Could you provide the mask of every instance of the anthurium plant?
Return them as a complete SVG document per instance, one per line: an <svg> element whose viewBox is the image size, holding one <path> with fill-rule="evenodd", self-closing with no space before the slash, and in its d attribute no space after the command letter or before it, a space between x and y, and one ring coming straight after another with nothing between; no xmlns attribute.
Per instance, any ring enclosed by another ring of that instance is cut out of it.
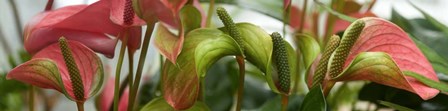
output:
<svg viewBox="0 0 448 111"><path fill-rule="evenodd" d="M360 3L354 0L336 0L326 3L316 0L299 0L303 6L291 0L128 0L100 0L90 4L73 5L52 9L54 0L49 0L45 9L30 19L23 30L22 52L13 55L6 39L1 38L11 69L0 73L0 110L23 110L22 104L32 111L37 110L36 105L45 106L43 110L52 110L60 94L75 103L78 111L90 110L109 111L175 111L179 110L198 111L256 110L265 111L280 111L377 110L381 109L404 110L448 110L448 83L448 53L445 48L448 41L448 27L410 2L425 18L407 19L394 10L390 19L379 18L371 9L378 1ZM283 27L273 31L251 21L242 21L238 18L252 18L243 14L234 14L241 11L267 15L269 23L280 23ZM84 104L94 100L95 109L85 109ZM55 90L55 96L48 96L47 89ZM155 71L144 71L145 68L156 66ZM159 57L159 60L146 60L151 56ZM128 66L122 69L125 62ZM13 6L19 5L11 1ZM154 52L148 49L154 47Z"/></svg>

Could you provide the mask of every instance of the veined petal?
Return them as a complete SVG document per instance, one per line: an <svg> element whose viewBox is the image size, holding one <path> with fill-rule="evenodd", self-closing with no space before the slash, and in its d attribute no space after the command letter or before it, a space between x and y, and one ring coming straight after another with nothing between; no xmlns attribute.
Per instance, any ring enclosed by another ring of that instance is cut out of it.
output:
<svg viewBox="0 0 448 111"><path fill-rule="evenodd" d="M58 68L55 63L55 62L49 59L43 58L39 58L37 59L33 59L18 66L13 69L7 74L6 78L9 79L13 79L30 84L40 87L45 88L58 90L58 91L62 92L62 82L60 78L60 74Z"/></svg>
<svg viewBox="0 0 448 111"><path fill-rule="evenodd" d="M415 72L432 80L439 81L431 65L426 58L415 44L411 39L404 31L394 24L383 19L370 17L359 19L359 20L364 22L365 26L350 51L348 57L345 61L345 66L343 67L348 67L351 61L356 61L355 56L364 52L385 52L390 55L393 60L401 71L410 71ZM414 78L406 76L402 78L409 82L409 87L393 83L387 82L379 82L393 87L400 88L413 92L417 94L422 98L426 100L432 98L440 92L437 90L429 87L423 84ZM338 79L351 80L362 80L381 81L376 79L387 79L385 78L380 78L373 76L377 76L373 74L369 74L362 77L352 78L350 79L338 77ZM375 71L374 73L378 73L379 69L372 70ZM402 75L401 72L398 72L399 75ZM346 30L351 30L350 28ZM373 78L376 80L371 80ZM343 69L347 70L346 68Z"/></svg>
<svg viewBox="0 0 448 111"><path fill-rule="evenodd" d="M101 84L103 80L103 69L102 64L98 56L91 50L79 42L73 41L68 41L68 45L70 48L77 66L79 69L81 78L83 83L84 91L84 95L85 95L83 100L76 100L77 101L84 101L98 92L101 87ZM64 90L62 92L66 94L70 99L75 100L74 98L75 98L70 78L67 67L66 68L65 62L58 44L56 43L47 47L33 56L33 59L44 58L53 60L57 67L58 67L63 86L64 87L60 88Z"/></svg>

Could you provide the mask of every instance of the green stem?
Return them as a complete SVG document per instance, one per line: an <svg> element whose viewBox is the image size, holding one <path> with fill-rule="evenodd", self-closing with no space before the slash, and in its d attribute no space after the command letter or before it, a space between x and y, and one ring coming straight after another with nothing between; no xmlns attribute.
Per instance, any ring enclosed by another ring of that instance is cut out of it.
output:
<svg viewBox="0 0 448 111"><path fill-rule="evenodd" d="M4 30L0 30L0 41L2 45L3 51L4 49L4 53L8 54L12 54L12 51L9 46L10 46L5 38L3 31Z"/></svg>
<svg viewBox="0 0 448 111"><path fill-rule="evenodd" d="M205 103L205 83L204 85L205 81L205 78L204 77L200 77L200 91L199 89L200 93L199 91L199 96L197 100L200 101L201 101Z"/></svg>
<svg viewBox="0 0 448 111"><path fill-rule="evenodd" d="M133 111L133 107L134 107L135 100L139 86L143 69L144 64L146 57L149 45L152 33L154 28L155 22L149 23L147 21L147 29L145 35L145 37L143 43L142 51L140 55L140 56L136 73L135 82L134 80L133 86L130 91L129 103L128 107L128 111Z"/></svg>
<svg viewBox="0 0 448 111"><path fill-rule="evenodd" d="M308 0L304 0L303 8L300 22L299 33L303 33L304 23L305 25L305 20L307 9Z"/></svg>
<svg viewBox="0 0 448 111"><path fill-rule="evenodd" d="M84 102L76 102L78 110L79 111L84 111Z"/></svg>
<svg viewBox="0 0 448 111"><path fill-rule="evenodd" d="M282 23L283 21L282 34L285 35L286 33L286 28L287 22L290 22L287 20L290 20L289 15L290 15L290 11L291 3L289 3L286 9L283 10L283 18Z"/></svg>
<svg viewBox="0 0 448 111"><path fill-rule="evenodd" d="M288 96L284 94L282 94L282 98L281 111L287 111L288 101Z"/></svg>
<svg viewBox="0 0 448 111"><path fill-rule="evenodd" d="M17 0L9 0L10 5L12 8L15 21L16 29L17 34L21 37L19 37L21 40L20 44L21 43L23 44L24 41L22 33L23 32L19 14L17 6L15 2Z"/></svg>
<svg viewBox="0 0 448 111"><path fill-rule="evenodd" d="M213 14L214 8L214 6L215 0L210 0L209 4L209 8L207 14L206 22L206 26L208 29L211 25L211 19Z"/></svg>
<svg viewBox="0 0 448 111"><path fill-rule="evenodd" d="M131 88L133 84L133 79L134 77L133 78L134 71L133 73L134 62L134 58L133 60L134 56L134 52L131 52L128 47L128 54L129 68L129 73L127 78L128 80L129 88Z"/></svg>
<svg viewBox="0 0 448 111"><path fill-rule="evenodd" d="M238 84L239 83L237 95L237 102L236 111L241 111L241 107L243 96L244 88L245 72L245 68L244 57L242 56L238 56L236 57L239 67L239 80Z"/></svg>
<svg viewBox="0 0 448 111"><path fill-rule="evenodd" d="M122 44L120 49L120 53L116 69L115 75L114 94L114 98L113 111L118 111L119 94L120 84L119 85L120 81L120 78L122 65L124 57L124 54L126 50L126 48L128 41L128 35L127 37L128 31L125 32L124 41L123 39ZM126 28L125 30L127 30Z"/></svg>
<svg viewBox="0 0 448 111"><path fill-rule="evenodd" d="M29 94L29 111L35 111L35 104L34 103L35 99L34 94L35 96L34 91L35 93L35 87L34 86L30 86L30 87L29 91L30 89Z"/></svg>
<svg viewBox="0 0 448 111"><path fill-rule="evenodd" d="M329 14L328 17L327 22L326 31L324 35L324 40L320 43L323 43L322 46L325 46L331 35L332 35L334 24L337 18L337 16L332 14ZM343 0L336 0L332 1L331 5L335 11L340 12L342 12L344 6L344 2L346 1ZM322 3L315 0L315 2L319 4L320 3Z"/></svg>

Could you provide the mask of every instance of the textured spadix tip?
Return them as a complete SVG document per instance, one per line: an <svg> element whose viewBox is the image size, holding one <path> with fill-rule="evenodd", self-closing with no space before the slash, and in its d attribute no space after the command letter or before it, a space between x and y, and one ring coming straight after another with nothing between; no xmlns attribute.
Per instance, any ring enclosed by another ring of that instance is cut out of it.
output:
<svg viewBox="0 0 448 111"><path fill-rule="evenodd" d="M333 35L328 42L323 53L322 52L322 57L318 64L317 69L313 77L313 80L312 87L316 86L322 83L324 78L327 71L328 62L331 55L339 45L340 41L340 37L336 35Z"/></svg>
<svg viewBox="0 0 448 111"><path fill-rule="evenodd" d="M72 84L72 86L71 86L74 92L73 92L76 98L74 98L78 101L84 101L84 88L80 73L80 72L74 59L72 55L71 50L68 44L68 42L64 37L60 37L62 38L59 38L59 46L65 62L67 68L69 73L70 80Z"/></svg>
<svg viewBox="0 0 448 111"><path fill-rule="evenodd" d="M361 33L365 26L365 22L362 20L358 20L354 22L347 28L347 29L342 38L339 46L336 50L331 64L330 71L330 77L334 78L335 77L339 75L342 71L343 65L345 64L345 60L346 60L349 54L352 47L359 37Z"/></svg>
<svg viewBox="0 0 448 111"><path fill-rule="evenodd" d="M134 21L133 22L134 16L134 10L132 6L133 5L131 0L126 0L125 3L124 7L125 5L123 12L124 10L123 17L123 21L125 25L132 25Z"/></svg>
<svg viewBox="0 0 448 111"><path fill-rule="evenodd" d="M276 32L275 32L271 34L273 45L273 54L275 61L276 67L277 65L279 84L280 82L280 89L282 92L289 93L290 85L290 71L289 66L287 53L284 41L280 34Z"/></svg>
<svg viewBox="0 0 448 111"><path fill-rule="evenodd" d="M240 34L239 30L236 26L234 22L226 10L222 7L218 7L217 10L217 14L220 19L223 23L225 27L225 28L229 33L230 36L234 39L244 52L244 48L243 41Z"/></svg>

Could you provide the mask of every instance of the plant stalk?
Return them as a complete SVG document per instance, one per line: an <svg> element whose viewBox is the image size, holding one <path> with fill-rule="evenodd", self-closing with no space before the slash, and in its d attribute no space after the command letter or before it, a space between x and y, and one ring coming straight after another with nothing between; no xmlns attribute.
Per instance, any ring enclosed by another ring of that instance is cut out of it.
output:
<svg viewBox="0 0 448 111"><path fill-rule="evenodd" d="M129 86L129 88L131 88L133 84L133 79L134 77L133 78L134 71L133 73L134 62L134 58L133 60L134 56L134 52L131 52L128 47L128 53L129 69L129 73L127 77L128 82L127 80L127 82Z"/></svg>
<svg viewBox="0 0 448 111"><path fill-rule="evenodd" d="M21 37L19 37L21 40L20 44L21 42L23 45L24 39L22 33L23 32L19 14L17 6L15 2L17 0L9 0L10 5L12 8L15 21L16 29L17 34Z"/></svg>
<svg viewBox="0 0 448 111"><path fill-rule="evenodd" d="M145 33L145 37L143 43L142 52L141 52L137 68L136 73L135 82L134 80L133 86L130 91L128 110L129 111L133 111L133 109L136 97L140 82L142 74L144 64L148 50L149 45L152 33L154 28L155 22L149 23L147 21L147 29Z"/></svg>
<svg viewBox="0 0 448 111"><path fill-rule="evenodd" d="M126 48L128 41L128 35L127 37L128 31L125 32L124 41L123 39L122 44L120 49L120 53L116 69L115 75L114 94L113 111L118 111L119 94L120 84L120 78L122 65L124 57L124 54L126 50ZM129 29L124 29L127 30Z"/></svg>
<svg viewBox="0 0 448 111"><path fill-rule="evenodd" d="M304 0L304 2L302 12L300 23L300 26L298 31L300 32L298 33L303 33L303 32L305 21L307 9L308 0Z"/></svg>
<svg viewBox="0 0 448 111"><path fill-rule="evenodd" d="M84 102L76 102L78 110L79 111L84 111Z"/></svg>
<svg viewBox="0 0 448 111"><path fill-rule="evenodd" d="M52 5L53 7L54 0L48 0L47 4L45 8L45 12L46 11L52 10Z"/></svg>
<svg viewBox="0 0 448 111"><path fill-rule="evenodd" d="M287 21L289 23L291 22L286 20L290 20L289 15L290 15L290 11L291 3L288 3L288 6L285 7L287 8L283 10L283 18L282 23L283 21L282 34L285 35L286 33L286 29Z"/></svg>
<svg viewBox="0 0 448 111"><path fill-rule="evenodd" d="M282 94L282 100L281 107L281 111L287 111L288 103L289 102L288 99L288 95Z"/></svg>
<svg viewBox="0 0 448 111"><path fill-rule="evenodd" d="M35 111L35 103L34 105L35 100L35 96L34 91L35 93L35 87L31 85L30 87L29 96L29 111Z"/></svg>
<svg viewBox="0 0 448 111"><path fill-rule="evenodd" d="M214 8L214 6L215 0L210 0L209 4L209 8L207 13L206 24L205 23L206 26L205 27L209 28L211 25L211 19L213 14Z"/></svg>
<svg viewBox="0 0 448 111"><path fill-rule="evenodd" d="M320 43L323 43L322 46L326 46L327 41L328 41L331 36L333 31L334 23L336 22L337 16L332 14L329 14L328 16L326 30L325 32L323 41ZM345 0L334 0L333 2L332 0L331 7L336 10L334 11L342 12L343 9L345 4Z"/></svg>
<svg viewBox="0 0 448 111"><path fill-rule="evenodd" d="M241 111L241 106L243 97L244 89L245 72L245 65L244 58L241 54L240 56L236 56L236 59L238 63L239 67L239 80L238 84L239 83L237 95L237 102L236 111Z"/></svg>

